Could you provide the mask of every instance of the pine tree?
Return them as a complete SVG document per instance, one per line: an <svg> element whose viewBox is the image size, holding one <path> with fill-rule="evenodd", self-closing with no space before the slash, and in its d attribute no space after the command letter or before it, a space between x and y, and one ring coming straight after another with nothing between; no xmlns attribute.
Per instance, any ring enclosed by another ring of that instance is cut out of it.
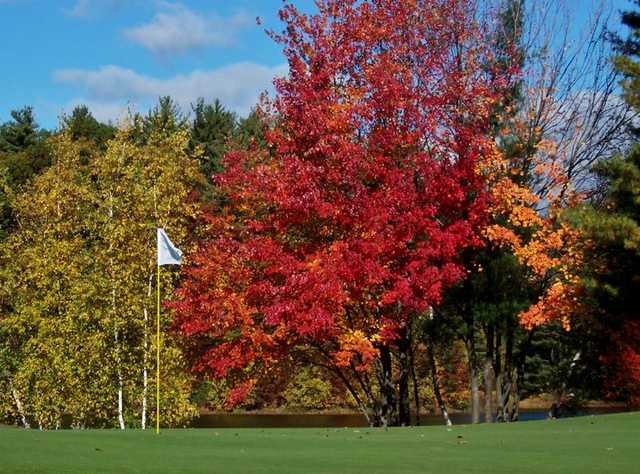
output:
<svg viewBox="0 0 640 474"><path fill-rule="evenodd" d="M612 40L619 55L614 58L614 63L615 67L623 76L622 86L625 100L637 110L640 109L640 63L637 61L640 56L640 11L634 10L631 10L622 12L622 23L632 31L624 40L619 34L612 34ZM633 0L636 5L640 8L640 0Z"/></svg>
<svg viewBox="0 0 640 474"><path fill-rule="evenodd" d="M46 168L51 162L50 152L47 140L49 133L41 129L37 123L31 107L25 107L11 112L12 120L0 125L0 240L4 239L13 229L16 224L9 203L12 194L14 194L32 178Z"/></svg>
<svg viewBox="0 0 640 474"><path fill-rule="evenodd" d="M108 140L115 136L116 128L111 125L104 124L95 119L86 105L78 105L73 110L70 115L64 116L61 121L63 130L68 130L73 139L87 139L93 141L100 146L104 146Z"/></svg>
<svg viewBox="0 0 640 474"><path fill-rule="evenodd" d="M138 116L134 118L139 129L136 134L138 139L144 142L148 141L150 136L154 133L160 133L168 135L177 131L186 129L188 126L188 121L186 117L179 106L171 96L163 96L158 99L158 103L143 117Z"/></svg>
<svg viewBox="0 0 640 474"><path fill-rule="evenodd" d="M194 116L193 116L191 143L193 148L200 146L204 149L201 158L201 168L204 175L211 181L211 175L222 170L222 159L226 149L227 141L232 138L236 129L237 118L234 113L226 109L217 98L211 105L206 103L201 97L192 107Z"/></svg>

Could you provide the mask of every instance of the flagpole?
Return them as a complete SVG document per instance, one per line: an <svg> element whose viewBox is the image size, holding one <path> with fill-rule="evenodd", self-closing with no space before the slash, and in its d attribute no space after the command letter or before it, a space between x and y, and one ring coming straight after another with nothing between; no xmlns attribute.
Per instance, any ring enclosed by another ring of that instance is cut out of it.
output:
<svg viewBox="0 0 640 474"><path fill-rule="evenodd" d="M173 244L162 228L157 228L157 321L157 342L156 347L157 351L156 374L156 433L159 434L160 430L160 363L161 335L160 319L161 311L161 303L160 294L161 281L160 269L161 265L175 264L180 265L181 263L182 251Z"/></svg>
<svg viewBox="0 0 640 474"><path fill-rule="evenodd" d="M157 270L157 337L157 341L156 345L157 353L156 376L156 433L159 434L160 428L160 265L158 261Z"/></svg>

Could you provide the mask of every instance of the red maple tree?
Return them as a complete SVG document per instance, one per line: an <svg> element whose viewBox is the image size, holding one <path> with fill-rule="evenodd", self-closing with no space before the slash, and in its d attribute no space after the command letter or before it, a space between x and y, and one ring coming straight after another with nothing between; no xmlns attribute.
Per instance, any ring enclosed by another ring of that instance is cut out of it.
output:
<svg viewBox="0 0 640 474"><path fill-rule="evenodd" d="M496 148L489 134L489 114L504 91L505 81L487 65L494 64L470 0L319 0L315 15L303 15L288 3L279 12L286 29L271 36L282 45L289 64L289 76L275 81L276 97L262 105L274 125L267 133L268 150L236 150L225 155L225 172L215 177L224 204L218 214L209 216L210 235L192 258L173 306L179 330L193 341L197 370L236 381L228 403L236 403L248 394L257 375L289 356L301 357L338 374L372 425L409 423L408 387L411 327L440 301L443 289L466 274L458 258L462 250L480 244L479 229L487 214L487 194L480 164Z"/></svg>

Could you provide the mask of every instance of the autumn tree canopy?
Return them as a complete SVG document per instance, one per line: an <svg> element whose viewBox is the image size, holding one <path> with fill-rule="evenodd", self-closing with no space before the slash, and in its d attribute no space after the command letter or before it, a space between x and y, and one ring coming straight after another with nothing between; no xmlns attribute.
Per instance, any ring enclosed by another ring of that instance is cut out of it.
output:
<svg viewBox="0 0 640 474"><path fill-rule="evenodd" d="M407 423L407 348L411 323L440 301L443 289L465 276L459 257L461 250L480 244L478 229L485 219L488 199L481 170L482 159L495 147L488 134L489 114L507 84L490 66L493 62L474 14L473 2L457 0L378 0L361 3L354 0L318 1L318 14L304 16L288 3L279 11L286 30L271 35L282 46L290 67L289 76L276 81L276 96L263 107L278 119L267 135L268 150L236 150L225 155L225 171L217 177L224 212L210 217L211 237L201 246L174 303L180 331L199 340L197 368L219 377L233 375L238 383L228 403L240 401L251 388L257 369L264 371L277 362L281 354L295 352L340 374L367 417L375 424ZM368 369L374 367L377 382L370 381Z"/></svg>

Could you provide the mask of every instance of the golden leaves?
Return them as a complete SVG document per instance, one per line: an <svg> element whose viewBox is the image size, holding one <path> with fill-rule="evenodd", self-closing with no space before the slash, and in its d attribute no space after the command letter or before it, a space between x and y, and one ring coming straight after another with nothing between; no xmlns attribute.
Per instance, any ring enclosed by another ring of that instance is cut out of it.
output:
<svg viewBox="0 0 640 474"><path fill-rule="evenodd" d="M554 156L558 148L552 141L544 140L537 143L541 155L536 155L534 171L551 179L554 184L545 196L549 207L544 215L534 208L542 199L531 189L521 184L523 175L516 162L510 162L496 149L490 151L483 163L492 199L491 209L492 220L483 230L484 238L493 246L510 249L519 261L529 270L530 280L544 288L538 302L520 314L521 321L527 328L542 324L552 319L560 321L568 329L570 318L578 303L575 293L579 291L580 281L578 275L583 259L579 232L559 220L558 216L561 205L557 189L569 189L566 177L556 161L543 161L543 157Z"/></svg>
<svg viewBox="0 0 640 474"><path fill-rule="evenodd" d="M338 338L339 350L334 353L334 361L338 367L347 367L353 364L359 372L367 369L377 356L377 351L373 346L372 341L367 338L363 331L359 330L352 330L340 335Z"/></svg>

